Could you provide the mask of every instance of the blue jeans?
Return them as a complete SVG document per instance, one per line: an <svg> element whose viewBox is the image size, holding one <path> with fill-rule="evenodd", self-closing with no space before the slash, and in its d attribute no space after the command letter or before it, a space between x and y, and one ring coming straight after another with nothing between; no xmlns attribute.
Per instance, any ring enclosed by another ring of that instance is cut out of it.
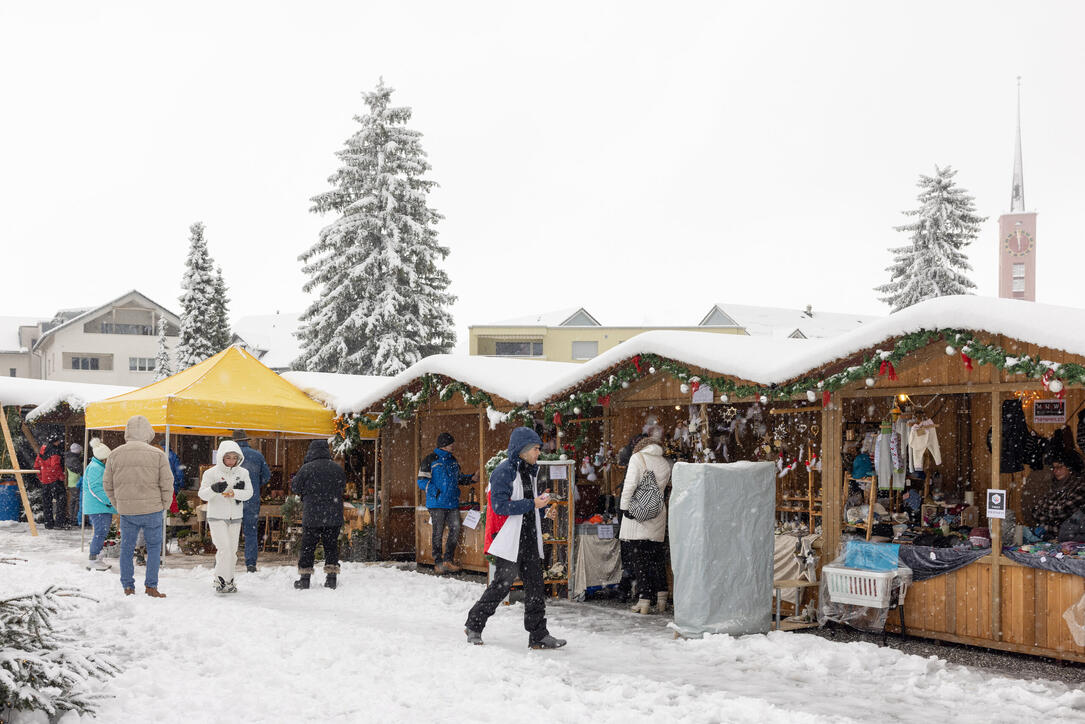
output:
<svg viewBox="0 0 1085 724"><path fill-rule="evenodd" d="M121 542L120 547L120 578L123 589L135 588L133 555L138 535L141 529L145 538L147 549L145 580L145 587L157 588L164 520L162 512L137 515L120 515Z"/></svg>
<svg viewBox="0 0 1085 724"><path fill-rule="evenodd" d="M253 497L244 502L242 530L245 548L244 554L246 566L255 566L257 562L259 542L258 525L258 516L260 505L258 490L254 490Z"/></svg>
<svg viewBox="0 0 1085 724"><path fill-rule="evenodd" d="M113 515L109 513L99 513L97 514L91 514L87 516L93 528L93 535L89 549L89 555L91 560L95 559L101 552L110 529Z"/></svg>

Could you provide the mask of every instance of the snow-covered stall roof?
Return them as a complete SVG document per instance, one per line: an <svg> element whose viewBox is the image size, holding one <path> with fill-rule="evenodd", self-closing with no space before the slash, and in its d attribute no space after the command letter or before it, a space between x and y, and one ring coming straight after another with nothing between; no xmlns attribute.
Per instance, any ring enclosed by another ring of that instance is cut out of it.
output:
<svg viewBox="0 0 1085 724"><path fill-rule="evenodd" d="M392 378L387 376L377 376L295 371L289 371L281 374L284 379L290 382L309 396L335 411L337 415L357 411L352 402L365 398L376 390L383 388Z"/></svg>
<svg viewBox="0 0 1085 724"><path fill-rule="evenodd" d="M27 419L34 419L55 409L64 402L73 410L82 410L88 403L102 400L132 391L134 387L20 378L0 377L0 405L36 406Z"/></svg>
<svg viewBox="0 0 1085 724"><path fill-rule="evenodd" d="M716 305L712 311L719 310L747 331L749 335L788 336L797 331L807 338L821 338L834 336L851 331L857 327L884 318L872 316L820 311L721 303Z"/></svg>
<svg viewBox="0 0 1085 724"><path fill-rule="evenodd" d="M580 368L580 364L462 355L434 355L420 361L399 374L369 388L359 391L355 397L336 398L336 413L373 411L377 403L426 374L438 374L483 390L515 403L527 402L532 390L549 385L552 381ZM293 382L292 373L283 376Z"/></svg>

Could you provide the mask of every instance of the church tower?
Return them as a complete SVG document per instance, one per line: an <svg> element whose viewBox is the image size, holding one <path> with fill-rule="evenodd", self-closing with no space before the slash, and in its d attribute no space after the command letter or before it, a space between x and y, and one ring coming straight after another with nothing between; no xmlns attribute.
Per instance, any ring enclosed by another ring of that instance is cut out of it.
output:
<svg viewBox="0 0 1085 724"><path fill-rule="evenodd" d="M1036 212L1026 212L1024 196L1020 111L1020 76L1018 78L1017 127L1010 212L999 217L999 297L1036 301Z"/></svg>

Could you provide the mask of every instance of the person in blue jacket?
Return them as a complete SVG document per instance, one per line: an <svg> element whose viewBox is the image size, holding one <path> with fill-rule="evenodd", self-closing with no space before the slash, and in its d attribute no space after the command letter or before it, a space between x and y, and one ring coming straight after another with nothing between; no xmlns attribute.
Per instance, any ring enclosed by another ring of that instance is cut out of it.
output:
<svg viewBox="0 0 1085 724"><path fill-rule="evenodd" d="M253 490L253 496L244 502L242 531L244 539L246 571L255 573L258 554L259 541L258 528L258 517L260 506L260 489L270 480L271 471L263 455L248 445L249 438L244 430L233 430L232 440L242 449L243 457L242 467L248 471Z"/></svg>
<svg viewBox="0 0 1085 724"><path fill-rule="evenodd" d="M442 574L458 572L462 569L453 561L460 534L461 524L459 509L459 486L471 484L475 479L474 474L462 474L458 462L452 452L454 439L447 431L438 435L434 451L425 457L421 463L417 483L426 494L426 505L432 521L432 548L436 573ZM442 539L447 528L447 540L442 550Z"/></svg>
<svg viewBox="0 0 1085 724"><path fill-rule="evenodd" d="M106 571L112 567L101 559L101 552L111 527L113 516L119 514L103 490L103 477L105 469L105 462L111 451L99 438L92 438L90 442L92 456L84 472L82 488L82 504L83 514L87 516L93 528L93 536L90 544L88 570Z"/></svg>

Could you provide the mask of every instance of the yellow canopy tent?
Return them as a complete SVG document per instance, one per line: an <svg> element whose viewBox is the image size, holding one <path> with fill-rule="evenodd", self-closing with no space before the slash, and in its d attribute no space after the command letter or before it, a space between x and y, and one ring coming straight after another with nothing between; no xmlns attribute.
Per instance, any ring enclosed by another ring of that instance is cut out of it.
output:
<svg viewBox="0 0 1085 724"><path fill-rule="evenodd" d="M144 415L156 430L169 429L173 434L228 435L233 428L311 438L333 435L334 431L334 413L309 397L240 347L232 346L218 354L177 374L128 393L88 404L85 409L86 429L123 429L128 419L135 415Z"/></svg>

